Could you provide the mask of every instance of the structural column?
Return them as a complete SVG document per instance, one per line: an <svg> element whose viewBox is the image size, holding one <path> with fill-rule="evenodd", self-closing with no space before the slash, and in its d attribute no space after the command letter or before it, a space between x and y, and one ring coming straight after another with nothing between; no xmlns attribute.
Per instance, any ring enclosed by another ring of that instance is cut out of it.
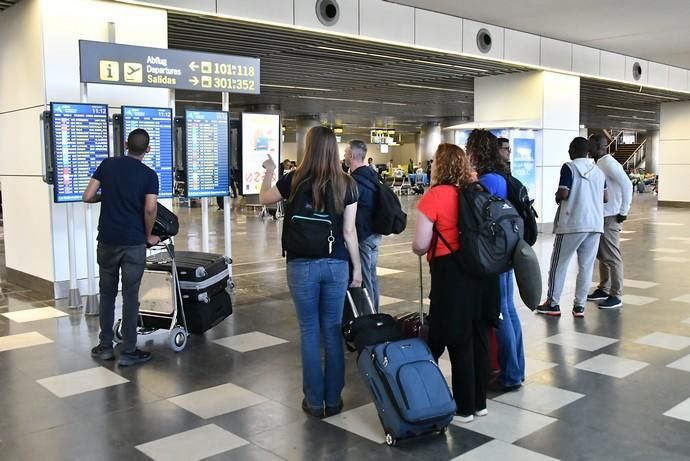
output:
<svg viewBox="0 0 690 461"><path fill-rule="evenodd" d="M296 141L297 147L296 151L297 157L297 163L300 164L304 158L305 152L306 135L311 128L318 126L320 126L320 117L317 115L311 115L307 116L301 116L296 119Z"/></svg>
<svg viewBox="0 0 690 461"><path fill-rule="evenodd" d="M421 148L421 156L419 161L424 162L432 159L435 152L438 147L443 141L440 122L430 122L423 125L419 140Z"/></svg>
<svg viewBox="0 0 690 461"><path fill-rule="evenodd" d="M690 132L690 102L678 102L676 103L665 103L661 104L660 125L660 141L658 171L659 179L659 192L658 197L660 206L690 207L690 189L687 184L690 176Z"/></svg>

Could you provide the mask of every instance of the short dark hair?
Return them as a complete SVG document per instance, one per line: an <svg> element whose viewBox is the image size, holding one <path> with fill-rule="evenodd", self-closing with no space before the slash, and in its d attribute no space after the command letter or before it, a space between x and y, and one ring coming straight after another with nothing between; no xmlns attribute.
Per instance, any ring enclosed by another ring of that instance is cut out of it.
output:
<svg viewBox="0 0 690 461"><path fill-rule="evenodd" d="M501 148L503 143L510 143L509 139L508 139L504 137L500 137L498 138L497 139L498 147Z"/></svg>
<svg viewBox="0 0 690 461"><path fill-rule="evenodd" d="M586 157L589 151L590 145L589 141L583 137L577 137L572 140L570 145L574 152L578 157Z"/></svg>
<svg viewBox="0 0 690 461"><path fill-rule="evenodd" d="M145 129L138 128L129 133L127 141L127 147L129 154L140 155L144 154L149 146L150 140L149 135Z"/></svg>

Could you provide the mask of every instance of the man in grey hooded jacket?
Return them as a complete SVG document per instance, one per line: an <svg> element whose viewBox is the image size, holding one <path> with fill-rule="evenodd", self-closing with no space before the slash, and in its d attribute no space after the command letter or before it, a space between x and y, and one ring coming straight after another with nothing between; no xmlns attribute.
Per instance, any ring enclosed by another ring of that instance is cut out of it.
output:
<svg viewBox="0 0 690 461"><path fill-rule="evenodd" d="M572 312L575 317L584 317L584 308L592 279L592 273L601 235L604 229L603 205L607 200L605 176L588 157L589 144L586 138L577 137L570 144L569 153L571 161L564 164L561 170L559 185L556 195L556 200L559 205L554 224L555 238L549 273L547 301L536 309L538 313L554 316L561 316L559 304L571 258L577 253L578 271L574 304Z"/></svg>

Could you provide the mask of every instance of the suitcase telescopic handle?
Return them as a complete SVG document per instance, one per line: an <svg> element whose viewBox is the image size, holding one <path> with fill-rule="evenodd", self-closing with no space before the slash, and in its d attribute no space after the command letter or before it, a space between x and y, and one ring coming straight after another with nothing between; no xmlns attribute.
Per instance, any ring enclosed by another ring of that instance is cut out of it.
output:
<svg viewBox="0 0 690 461"><path fill-rule="evenodd" d="M423 281L423 267L422 256L419 256L419 287L420 291L419 302L419 310L420 326L424 326L424 307L423 300L424 296Z"/></svg>
<svg viewBox="0 0 690 461"><path fill-rule="evenodd" d="M360 288L349 288L346 293L347 299L354 317L355 318L359 317L360 315L355 302L352 295L352 290L361 290L366 300L371 314L377 314L374 305L370 296L367 289L363 286Z"/></svg>

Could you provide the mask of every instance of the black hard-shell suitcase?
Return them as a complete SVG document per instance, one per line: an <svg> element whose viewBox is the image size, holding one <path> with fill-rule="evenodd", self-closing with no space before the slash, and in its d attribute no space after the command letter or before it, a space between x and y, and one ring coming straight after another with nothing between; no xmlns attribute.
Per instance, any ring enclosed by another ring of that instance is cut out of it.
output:
<svg viewBox="0 0 690 461"><path fill-rule="evenodd" d="M157 214L152 231L153 235L161 237L172 237L178 234L179 228L179 224L178 217L171 211L159 203L157 205Z"/></svg>
<svg viewBox="0 0 690 461"><path fill-rule="evenodd" d="M229 284L229 278L228 261L224 256L216 254L190 251L176 251L175 256L180 287L184 301L199 302L209 302L212 297L228 288ZM169 255L162 253L147 257L147 269L171 272L171 261Z"/></svg>
<svg viewBox="0 0 690 461"><path fill-rule="evenodd" d="M196 334L201 334L218 324L233 313L231 298L227 291L224 290L209 298L209 302L194 302L184 301L183 306L188 332Z"/></svg>

